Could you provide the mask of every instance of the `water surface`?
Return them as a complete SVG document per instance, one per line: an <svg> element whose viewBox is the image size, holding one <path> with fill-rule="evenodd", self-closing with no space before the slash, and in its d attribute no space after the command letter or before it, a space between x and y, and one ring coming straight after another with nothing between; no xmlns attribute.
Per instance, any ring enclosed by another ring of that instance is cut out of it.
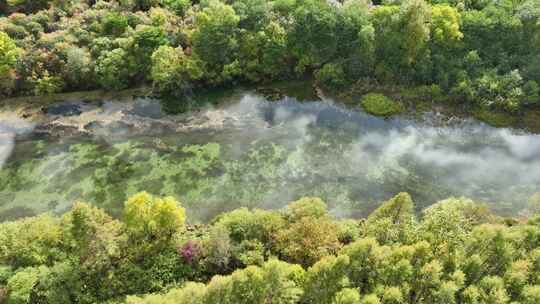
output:
<svg viewBox="0 0 540 304"><path fill-rule="evenodd" d="M176 196L187 209L192 221L205 221L220 212L243 206L266 208L278 208L302 196L318 196L323 198L336 216L363 217L381 202L401 191L409 192L420 209L448 196L466 196L488 204L496 213L515 216L526 209L529 197L540 190L540 136L519 130L491 127L471 118L459 118L436 112L410 113L387 119L370 116L355 106L346 106L333 99L310 96L284 97L270 102L254 91L238 89L225 94L212 104L181 114L169 114L176 104L149 98L134 98L104 99L97 103L72 100L48 106L30 115L5 107L0 113L0 221L48 211L62 214L77 200L95 204L116 215L120 214L123 202L129 196L143 189L155 194Z"/></svg>

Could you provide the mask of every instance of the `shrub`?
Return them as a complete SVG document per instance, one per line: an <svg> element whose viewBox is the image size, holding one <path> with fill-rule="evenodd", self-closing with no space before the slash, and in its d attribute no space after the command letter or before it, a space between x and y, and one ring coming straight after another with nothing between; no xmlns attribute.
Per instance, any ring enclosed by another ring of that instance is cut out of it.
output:
<svg viewBox="0 0 540 304"><path fill-rule="evenodd" d="M40 96L41 95L49 95L60 92L63 88L65 84L63 80L60 76L51 76L48 71L45 71L41 77L34 78L34 95Z"/></svg>
<svg viewBox="0 0 540 304"><path fill-rule="evenodd" d="M403 111L402 105L383 95L384 94L371 93L366 95L362 99L362 105L365 110L369 113L374 115L383 116L389 116L397 114Z"/></svg>

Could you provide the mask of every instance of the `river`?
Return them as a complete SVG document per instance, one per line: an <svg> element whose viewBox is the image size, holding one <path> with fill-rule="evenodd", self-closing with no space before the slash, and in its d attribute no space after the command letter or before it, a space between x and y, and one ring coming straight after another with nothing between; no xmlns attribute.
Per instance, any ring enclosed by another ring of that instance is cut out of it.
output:
<svg viewBox="0 0 540 304"><path fill-rule="evenodd" d="M407 113L389 118L368 115L358 106L347 105L331 98L318 98L313 94L286 94L270 101L255 90L235 89L219 95L186 113L175 113L175 101L164 101L148 97L119 97L88 101L83 98L48 104L29 113L5 106L0 109L0 221L47 212L62 214L76 201L90 202L119 217L125 198L139 191L175 196L186 208L191 222L206 221L221 212L244 206L252 208L279 208L302 196L317 196L324 199L335 216L360 218L367 215L381 202L402 191L410 192L419 210L439 200L452 196L465 196L486 204L496 213L513 216L527 213L529 197L540 190L540 136L517 129L492 127L471 118L435 109L423 112Z"/></svg>

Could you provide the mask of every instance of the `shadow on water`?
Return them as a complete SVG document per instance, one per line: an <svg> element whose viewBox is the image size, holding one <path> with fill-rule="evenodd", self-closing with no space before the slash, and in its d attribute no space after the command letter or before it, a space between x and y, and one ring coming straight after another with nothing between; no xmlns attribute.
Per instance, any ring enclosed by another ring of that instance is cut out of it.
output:
<svg viewBox="0 0 540 304"><path fill-rule="evenodd" d="M123 201L132 194L144 190L155 194L176 196L186 207L192 220L206 221L218 213L240 207L278 208L302 196L321 196L336 216L364 217L382 201L402 191L410 192L420 209L448 196L467 196L486 203L498 213L512 216L527 209L527 198L540 190L540 136L519 130L492 127L468 117L455 117L436 110L412 113L384 119L366 114L356 105L345 106L331 98L319 98L310 84L289 82L266 87L223 89L196 93L188 99L139 97L124 99L101 99L98 104L72 101L50 105L28 125L16 119L0 128L5 138L3 151L5 163L0 171L0 221L48 211L63 213L78 199L98 205L115 215L120 215ZM69 127L72 133L57 133Z"/></svg>

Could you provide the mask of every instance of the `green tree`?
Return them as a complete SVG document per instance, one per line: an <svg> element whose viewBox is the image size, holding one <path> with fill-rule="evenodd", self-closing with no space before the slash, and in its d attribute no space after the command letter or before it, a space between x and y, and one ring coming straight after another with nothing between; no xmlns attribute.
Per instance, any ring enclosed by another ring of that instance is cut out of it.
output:
<svg viewBox="0 0 540 304"><path fill-rule="evenodd" d="M62 230L58 220L49 215L45 214L35 217L27 218L12 222L5 222L0 224L0 263L9 265L15 268L44 265L50 265L59 260L65 257L64 242L62 235Z"/></svg>
<svg viewBox="0 0 540 304"><path fill-rule="evenodd" d="M302 2L293 12L294 22L289 34L289 41L292 53L298 60L297 71L302 72L307 68L318 68L333 59L338 49L337 16L337 12L336 8L325 1L317 0L308 0Z"/></svg>
<svg viewBox="0 0 540 304"><path fill-rule="evenodd" d="M393 198L383 203L380 207L370 214L365 223L364 233L366 236L373 237L383 244L393 243L397 242L402 243L407 243L410 239L415 224L415 220L413 212L414 204L409 194L405 193L400 193Z"/></svg>
<svg viewBox="0 0 540 304"><path fill-rule="evenodd" d="M155 50L163 45L167 45L169 42L165 32L163 28L159 26L138 26L133 36L133 40L132 53L138 65L137 74L146 77L146 75L151 68L151 57Z"/></svg>
<svg viewBox="0 0 540 304"><path fill-rule="evenodd" d="M297 221L305 217L318 218L324 218L328 216L326 203L319 198L315 197L304 197L296 201L292 202L287 206L287 210L290 218L293 221Z"/></svg>
<svg viewBox="0 0 540 304"><path fill-rule="evenodd" d="M242 31L240 38L240 44L238 56L241 72L247 79L255 82L275 79L285 75L289 70L289 57L287 46L287 34L285 29L278 22L272 21L256 32L250 31Z"/></svg>
<svg viewBox="0 0 540 304"><path fill-rule="evenodd" d="M203 71L198 61L192 57L186 56L181 48L175 48L168 46L161 46L152 54L151 61L151 76L154 88L159 92L168 95L179 96L183 96L191 90L197 80L203 77Z"/></svg>
<svg viewBox="0 0 540 304"><path fill-rule="evenodd" d="M331 303L336 304L354 304L361 303L361 298L359 293L356 289L346 288L337 293L335 298L333 302Z"/></svg>
<svg viewBox="0 0 540 304"><path fill-rule="evenodd" d="M14 41L4 32L0 32L0 77L6 75L14 66L20 53L20 49L16 45Z"/></svg>
<svg viewBox="0 0 540 304"><path fill-rule="evenodd" d="M127 17L119 13L111 12L104 17L102 22L103 32L105 35L120 36L125 32L129 25Z"/></svg>
<svg viewBox="0 0 540 304"><path fill-rule="evenodd" d="M205 64L205 75L209 82L214 83L219 83L230 80L239 73L237 60L238 44L237 32L240 19L231 6L218 1L211 1L209 5L196 15L196 25L195 30L192 35L193 51Z"/></svg>
<svg viewBox="0 0 540 304"><path fill-rule="evenodd" d="M135 60L124 50L120 48L113 49L115 50L102 52L96 63L96 73L100 86L106 89L120 90L128 87L135 72L136 68Z"/></svg>
<svg viewBox="0 0 540 304"><path fill-rule="evenodd" d="M161 198L153 196L145 192L141 192L129 198L125 203L123 218L127 228L132 236L150 240L169 240L175 233L184 229L185 217L185 210L181 206L174 198L170 197Z"/></svg>
<svg viewBox="0 0 540 304"><path fill-rule="evenodd" d="M340 255L336 257L332 256L323 258L307 270L303 284L304 294L302 301L304 303L310 303L329 304L333 303L339 291L348 286L348 280L347 276L349 265L349 257L345 255Z"/></svg>
<svg viewBox="0 0 540 304"><path fill-rule="evenodd" d="M31 297L34 287L38 281L40 276L47 273L50 270L45 266L41 266L37 267L31 267L25 268L18 272L12 277L8 281L7 287L9 291L8 299L7 304L24 304L31 303Z"/></svg>

